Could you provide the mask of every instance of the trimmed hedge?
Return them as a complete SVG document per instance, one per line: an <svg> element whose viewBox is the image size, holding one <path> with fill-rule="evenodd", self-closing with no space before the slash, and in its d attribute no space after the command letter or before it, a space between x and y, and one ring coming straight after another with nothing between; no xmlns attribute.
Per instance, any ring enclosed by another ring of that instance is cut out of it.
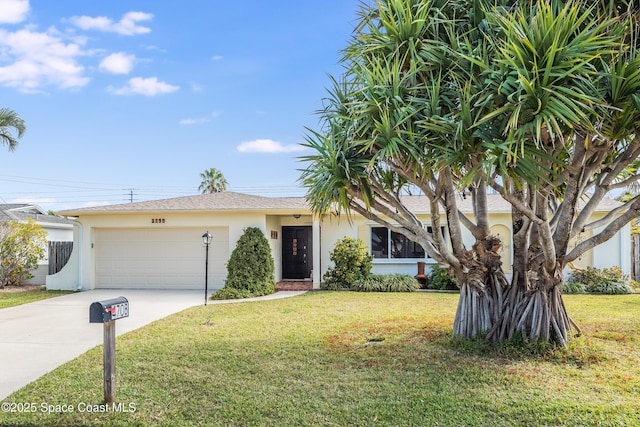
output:
<svg viewBox="0 0 640 427"><path fill-rule="evenodd" d="M362 292L412 292L420 289L420 284L413 276L398 274L390 274L386 275L371 275L368 277L357 281L352 285L351 290Z"/></svg>
<svg viewBox="0 0 640 427"><path fill-rule="evenodd" d="M247 227L238 241L227 263L227 278L225 282L225 287L212 294L211 299L232 299L253 297L271 294L275 292L275 268L270 246L262 231L256 227Z"/></svg>

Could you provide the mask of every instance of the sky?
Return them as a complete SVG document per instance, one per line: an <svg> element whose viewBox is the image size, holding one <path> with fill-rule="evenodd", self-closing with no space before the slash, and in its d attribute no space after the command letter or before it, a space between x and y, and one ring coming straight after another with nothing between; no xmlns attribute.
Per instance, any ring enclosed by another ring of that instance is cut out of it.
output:
<svg viewBox="0 0 640 427"><path fill-rule="evenodd" d="M271 1L183 0L179 2L152 0L109 1L105 0L0 0L0 107L13 109L25 122L27 130L14 152L0 145L0 203L34 203L49 211L167 198L198 194L201 173L213 167L221 171L229 183L228 190L267 196L303 196L304 190L299 183L300 156L310 152L304 150L305 128L319 129L317 112L331 85L329 75L340 76L340 51L347 46L356 23L360 0L287 0Z"/></svg>

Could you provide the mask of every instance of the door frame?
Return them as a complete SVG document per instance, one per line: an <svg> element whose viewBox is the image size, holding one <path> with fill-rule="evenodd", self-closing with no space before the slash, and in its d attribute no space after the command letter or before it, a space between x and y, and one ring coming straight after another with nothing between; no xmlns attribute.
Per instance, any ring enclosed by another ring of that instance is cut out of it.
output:
<svg viewBox="0 0 640 427"><path fill-rule="evenodd" d="M303 280L312 279L313 265L313 230L312 226L282 226L281 235L282 233L282 249L281 247L282 263L281 270L283 280ZM287 230L301 230L305 231L307 243L306 246L306 265L304 269L303 277L290 277L289 271L293 269L290 265L287 265L288 256L284 254L286 246L285 241L287 237Z"/></svg>

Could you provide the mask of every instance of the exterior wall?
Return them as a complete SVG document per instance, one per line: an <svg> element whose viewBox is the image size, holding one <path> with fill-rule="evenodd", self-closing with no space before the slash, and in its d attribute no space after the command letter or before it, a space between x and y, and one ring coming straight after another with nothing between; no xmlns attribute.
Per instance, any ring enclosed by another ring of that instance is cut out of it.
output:
<svg viewBox="0 0 640 427"><path fill-rule="evenodd" d="M236 243L246 227L254 226L260 228L268 239L275 263L276 280L282 280L282 226L311 226L313 233L313 277L314 288L318 288L322 277L331 265L329 255L338 241L345 237L360 238L370 247L370 227L379 225L358 216L352 217L350 222L344 217L328 216L321 219L308 214L296 218L291 214L240 212L213 212L169 213L137 213L102 215L90 215L80 218L82 224L74 227L74 249L70 260L59 274L46 277L47 289L93 289L95 285L95 256L93 246L95 228L169 228L184 227L201 229L204 233L208 227L224 226L229 228L229 254L235 249ZM593 266L599 268L619 265L626 274L630 268L630 255L629 226L626 226L609 241L595 248L588 256L592 258ZM513 245L511 241L511 221L509 213L495 213L490 216L491 231L503 238L503 263L506 274L510 274L513 256ZM419 260L434 265L434 260L427 259L374 259L373 273L380 274L391 273L416 274ZM467 245L473 244L473 238L467 230L463 228L463 237ZM430 224L429 215L421 215L420 219L426 224ZM153 218L164 218L164 223L152 223ZM199 241L201 234L195 232L194 239Z"/></svg>
<svg viewBox="0 0 640 427"><path fill-rule="evenodd" d="M33 277L22 281L22 284L27 285L44 285L45 283L49 268L47 259L39 262L37 268L29 272L33 275Z"/></svg>
<svg viewBox="0 0 640 427"><path fill-rule="evenodd" d="M620 267L625 274L629 275L631 271L631 234L630 225L626 225L608 241L598 246L593 249L592 266L596 268L603 268L616 266ZM597 229L596 233L602 230Z"/></svg>
<svg viewBox="0 0 640 427"><path fill-rule="evenodd" d="M325 219L322 223L322 256L321 273L323 276L332 264L328 256L335 246L337 242L345 237L360 238L371 253L370 244L371 234L371 227L381 226L374 222L358 216L354 216L351 220L351 225L345 217L340 218L333 216ZM436 263L430 258L385 259L373 258L373 264L372 273L377 274L405 274L415 276L418 271L418 262L426 262L428 266ZM429 215L419 216L425 225L430 223ZM463 232L465 241L473 242L470 234L464 230Z"/></svg>
<svg viewBox="0 0 640 427"><path fill-rule="evenodd" d="M627 224L609 240L588 251L572 263L574 267L583 269L587 267L601 268L620 267L623 273L630 275L631 271L631 225ZM587 230L576 237L572 242L571 248L581 242L602 231L604 227L591 230ZM595 213L591 220L597 220L604 217L606 213ZM569 268L566 272L570 272Z"/></svg>
<svg viewBox="0 0 640 427"><path fill-rule="evenodd" d="M333 249L336 243L344 237L361 238L369 249L370 243L370 227L380 225L358 216L353 217L351 223L344 217L340 218L332 216L324 219L321 224L321 243L322 249L320 274L324 275L331 265L329 254ZM585 253L582 258L575 263L579 267L592 266L596 268L619 266L625 274L630 274L630 226L627 225L608 241ZM499 235L503 242L502 254L503 268L508 277L512 274L513 254L512 229L511 216L507 213L496 213L490 215L490 226L493 233ZM417 274L417 262L422 261L427 263L427 267L434 264L433 259L374 259L372 273L377 274L389 274L396 273L412 275ZM474 240L470 232L463 227L463 238L466 245L470 246ZM429 215L418 216L426 224L430 224ZM605 214L601 213L594 215L593 220L601 219ZM589 231L584 238L593 235ZM602 230L597 228L596 233Z"/></svg>
<svg viewBox="0 0 640 427"><path fill-rule="evenodd" d="M594 251L599 248L594 248L594 249L587 251L572 263L572 266L577 267L575 268L583 269L594 265L593 261L594 257ZM593 236L593 230L587 230L583 232L578 234L570 243L570 248L574 248L578 244L587 239Z"/></svg>
<svg viewBox="0 0 640 427"><path fill-rule="evenodd" d="M323 258L322 247L322 241L321 243L322 235L321 222L318 218L314 218L312 226L313 252L313 259L314 265L312 273L313 287L315 290L320 288L322 272L321 268L322 260L325 256Z"/></svg>
<svg viewBox="0 0 640 427"><path fill-rule="evenodd" d="M65 242L68 241L73 241L73 226L71 225L61 227L54 227L44 226L44 227L48 234L47 239L49 241L61 241Z"/></svg>
<svg viewBox="0 0 640 427"><path fill-rule="evenodd" d="M281 217L273 215L266 215L266 223L265 236L269 243L274 261L275 271L275 279L278 283L282 278L282 230Z"/></svg>
<svg viewBox="0 0 640 427"><path fill-rule="evenodd" d="M345 217L338 218L332 215L322 219L320 226L320 246L319 251L321 254L318 260L320 267L320 279L327 271L332 264L328 257L338 241L345 237L357 238L357 225L355 222L351 227ZM353 221L363 222L355 217Z"/></svg>
<svg viewBox="0 0 640 427"><path fill-rule="evenodd" d="M499 236L503 244L501 254L501 258L503 270L507 275L512 274L513 258L512 224L510 214L502 213L490 215L490 230L492 234ZM473 242L472 236L469 236L469 242Z"/></svg>
<svg viewBox="0 0 640 427"><path fill-rule="evenodd" d="M206 232L208 227L229 227L229 255L233 251L238 240L246 227L258 227L266 234L266 215L259 213L247 213L219 214L207 212L185 213L172 213L142 213L103 215L90 215L80 218L81 224L79 230L74 233L74 242L78 243L74 247L70 261L60 272L46 278L47 289L86 290L95 288L95 256L94 245L96 228L153 228L157 229L186 227L202 229L202 233ZM197 233L193 239L201 242L201 234ZM161 219L165 222L154 223L153 219Z"/></svg>

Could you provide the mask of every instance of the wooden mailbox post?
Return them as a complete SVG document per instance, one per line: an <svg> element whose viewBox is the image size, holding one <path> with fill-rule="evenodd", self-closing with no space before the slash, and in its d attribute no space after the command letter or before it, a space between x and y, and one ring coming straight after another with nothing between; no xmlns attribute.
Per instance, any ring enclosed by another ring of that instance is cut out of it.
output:
<svg viewBox="0 0 640 427"><path fill-rule="evenodd" d="M92 303L90 307L90 323L103 323L103 329L104 349L103 353L104 375L104 397L105 403L111 403L115 402L116 381L116 373L115 320L129 316L129 304L127 299L123 296L119 297Z"/></svg>

